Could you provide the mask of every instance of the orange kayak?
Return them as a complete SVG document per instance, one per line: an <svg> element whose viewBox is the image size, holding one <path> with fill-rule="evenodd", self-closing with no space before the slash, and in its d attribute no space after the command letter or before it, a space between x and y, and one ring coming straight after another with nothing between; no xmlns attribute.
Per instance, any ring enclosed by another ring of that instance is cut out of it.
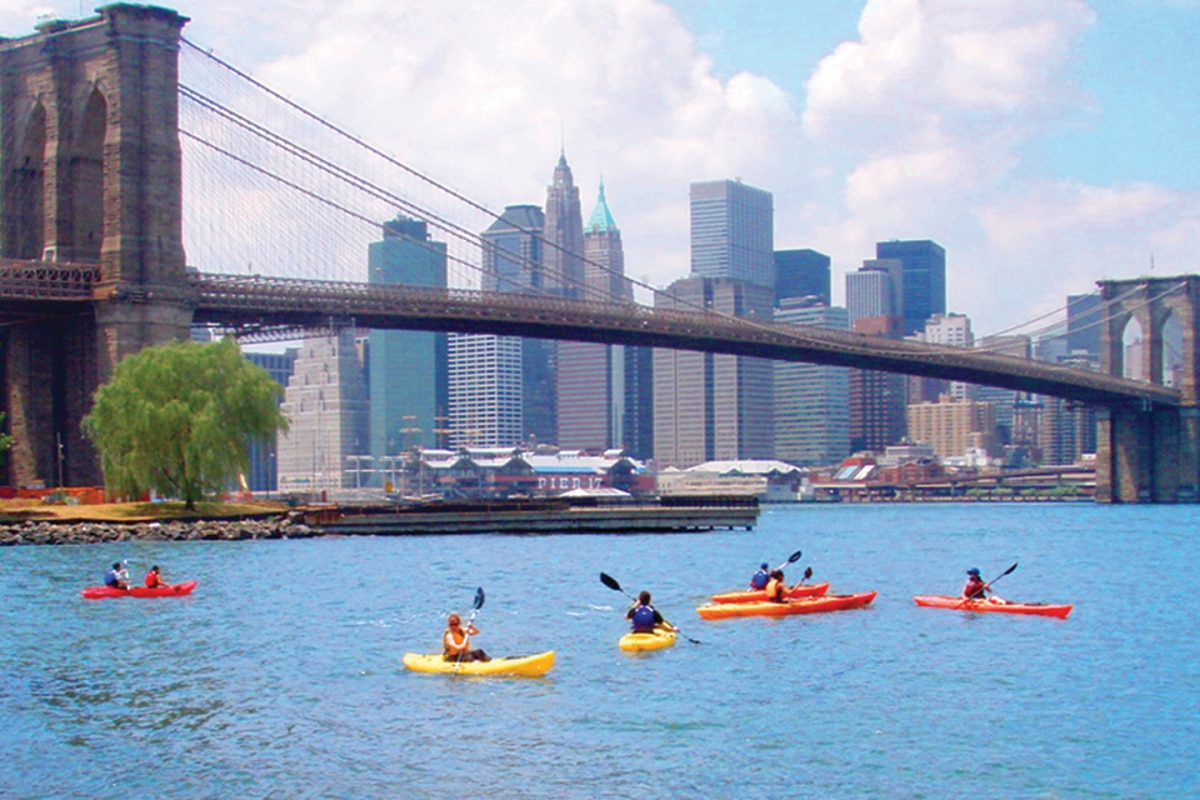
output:
<svg viewBox="0 0 1200 800"><path fill-rule="evenodd" d="M717 594L711 597L711 603L744 603L766 601L766 591L748 589ZM790 589L787 596L790 599L821 596L826 594L830 586L829 582L816 584L795 586Z"/></svg>
<svg viewBox="0 0 1200 800"><path fill-rule="evenodd" d="M86 599L96 599L129 597L144 598L181 596L189 594L196 588L198 581L190 581L152 588L141 586L134 586L126 590L105 586L88 587L82 591L82 596Z"/></svg>
<svg viewBox="0 0 1200 800"><path fill-rule="evenodd" d="M703 619L720 619L732 617L755 616L781 616L832 611L861 607L870 604L875 598L877 593L873 591L847 595L828 595L817 597L796 599L781 603L765 601L745 603L723 603L707 605L697 608L697 612Z"/></svg>
<svg viewBox="0 0 1200 800"><path fill-rule="evenodd" d="M986 600L965 600L961 597L934 595L921 595L913 598L917 606L978 612L982 613L989 612L1030 615L1049 616L1065 619L1074 607L1072 605L1006 602L996 603Z"/></svg>

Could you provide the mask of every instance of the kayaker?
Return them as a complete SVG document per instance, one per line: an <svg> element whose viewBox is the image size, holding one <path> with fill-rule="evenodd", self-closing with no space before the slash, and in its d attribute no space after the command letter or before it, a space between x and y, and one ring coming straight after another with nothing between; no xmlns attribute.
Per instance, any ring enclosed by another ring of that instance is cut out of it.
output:
<svg viewBox="0 0 1200 800"><path fill-rule="evenodd" d="M443 657L445 661L488 661L492 659L481 649L471 650L470 636L480 633L473 623L469 623L464 627L458 614L450 614L447 623L447 628L443 636Z"/></svg>
<svg viewBox="0 0 1200 800"><path fill-rule="evenodd" d="M969 600L986 600L993 603L1004 603L1005 601L991 593L990 587L981 579L980 571L976 568L970 568L967 572L968 577L962 591L963 598Z"/></svg>
<svg viewBox="0 0 1200 800"><path fill-rule="evenodd" d="M765 562L760 565L759 570L753 574L749 584L752 589L759 590L765 589L770 579L770 575L769 564Z"/></svg>
<svg viewBox="0 0 1200 800"><path fill-rule="evenodd" d="M129 588L127 571L122 568L120 561L113 564L111 569L105 574L104 581L105 586L118 589L125 590Z"/></svg>
<svg viewBox="0 0 1200 800"><path fill-rule="evenodd" d="M631 621L633 633L652 633L656 627L672 631L677 630L674 626L664 620L660 613L654 607L651 602L651 592L643 590L639 593L638 600L627 612L626 617Z"/></svg>
<svg viewBox="0 0 1200 800"><path fill-rule="evenodd" d="M787 597L789 590L786 584L784 574L782 570L772 570L766 588L767 600L773 602L782 603L787 602Z"/></svg>
<svg viewBox="0 0 1200 800"><path fill-rule="evenodd" d="M163 587L167 585L162 579L160 569L158 565L153 565L145 577L145 586L148 588L156 588Z"/></svg>

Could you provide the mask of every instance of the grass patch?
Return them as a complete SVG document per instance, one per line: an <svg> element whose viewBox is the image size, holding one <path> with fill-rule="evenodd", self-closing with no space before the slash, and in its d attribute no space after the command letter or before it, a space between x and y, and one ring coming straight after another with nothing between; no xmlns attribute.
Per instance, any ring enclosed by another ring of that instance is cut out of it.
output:
<svg viewBox="0 0 1200 800"><path fill-rule="evenodd" d="M263 516L285 513L288 509L285 503L262 501L226 502L201 502L194 511L187 511L182 502L120 503L93 505L53 505L34 500L0 500L0 523L15 523L31 520L64 521L85 521L122 523L156 521L237 518Z"/></svg>

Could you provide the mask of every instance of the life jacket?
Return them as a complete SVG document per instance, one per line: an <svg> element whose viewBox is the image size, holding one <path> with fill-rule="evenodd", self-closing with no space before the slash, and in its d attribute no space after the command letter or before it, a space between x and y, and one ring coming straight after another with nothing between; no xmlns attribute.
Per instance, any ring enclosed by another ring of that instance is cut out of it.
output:
<svg viewBox="0 0 1200 800"><path fill-rule="evenodd" d="M634 609L631 617L633 632L649 632L654 629L656 622L656 614L655 609L651 606L638 604Z"/></svg>
<svg viewBox="0 0 1200 800"><path fill-rule="evenodd" d="M978 578L973 577L968 579L964 586L962 594L964 598L971 599L985 599L986 595L986 583Z"/></svg>
<svg viewBox="0 0 1200 800"><path fill-rule="evenodd" d="M111 569L105 574L104 581L105 586L116 587L119 585L119 577L117 571Z"/></svg>
<svg viewBox="0 0 1200 800"><path fill-rule="evenodd" d="M451 628L447 628L443 636L444 655L457 655L465 651L464 646L469 636L460 629L461 638L455 635L455 631Z"/></svg>
<svg viewBox="0 0 1200 800"><path fill-rule="evenodd" d="M145 575L145 586L148 588L156 588L162 586L163 584L159 578L159 574L152 570Z"/></svg>
<svg viewBox="0 0 1200 800"><path fill-rule="evenodd" d="M786 585L783 582L776 579L771 579L766 586L767 600L774 602L785 602L787 593Z"/></svg>
<svg viewBox="0 0 1200 800"><path fill-rule="evenodd" d="M750 582L751 587L757 590L761 590L766 587L770 579L769 573L760 569L758 572L754 573Z"/></svg>

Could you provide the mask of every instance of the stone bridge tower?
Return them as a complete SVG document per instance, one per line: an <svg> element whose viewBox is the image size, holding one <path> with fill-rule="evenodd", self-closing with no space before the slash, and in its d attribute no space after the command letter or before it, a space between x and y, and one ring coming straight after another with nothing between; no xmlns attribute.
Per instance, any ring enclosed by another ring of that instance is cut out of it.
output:
<svg viewBox="0 0 1200 800"><path fill-rule="evenodd" d="M1122 407L1102 410L1098 418L1096 497L1099 502L1197 502L1200 479L1200 421L1197 410L1197 376L1200 371L1200 352L1196 349L1200 322L1200 275L1188 275L1172 277L1098 281L1104 313L1101 335L1101 367L1108 374L1148 381L1160 385L1173 385L1180 391L1181 407ZM1134 321L1141 334L1140 344L1126 345L1126 331Z"/></svg>
<svg viewBox="0 0 1200 800"><path fill-rule="evenodd" d="M188 19L168 9L119 2L98 9L98 16L74 21L51 20L40 23L34 35L0 41L0 258L45 261L44 268L77 264L98 272L90 304L80 304L77 314L29 318L4 328L2 341L3 401L14 443L6 463L11 484L95 484L101 480L97 458L79 431L95 390L121 358L149 344L186 336L192 315L184 297L186 274L181 218L181 157L178 132L178 60L181 32Z"/></svg>

